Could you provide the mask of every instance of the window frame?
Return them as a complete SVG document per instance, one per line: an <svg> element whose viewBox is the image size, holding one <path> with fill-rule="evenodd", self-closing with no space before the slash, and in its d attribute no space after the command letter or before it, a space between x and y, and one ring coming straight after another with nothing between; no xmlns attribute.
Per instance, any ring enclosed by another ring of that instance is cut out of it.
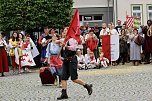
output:
<svg viewBox="0 0 152 101"><path fill-rule="evenodd" d="M140 17L141 21L141 24L143 24L143 4L131 4L131 15L132 17L134 13L140 13L141 17L140 15L141 19ZM140 10L133 10L133 7L140 7ZM136 17L136 16L135 15L135 17Z"/></svg>
<svg viewBox="0 0 152 101"><path fill-rule="evenodd" d="M152 4L147 4L147 17L148 21L150 18L149 17L149 13L152 13L152 10L149 10L149 6L151 6L152 8ZM151 19L152 21L152 18Z"/></svg>

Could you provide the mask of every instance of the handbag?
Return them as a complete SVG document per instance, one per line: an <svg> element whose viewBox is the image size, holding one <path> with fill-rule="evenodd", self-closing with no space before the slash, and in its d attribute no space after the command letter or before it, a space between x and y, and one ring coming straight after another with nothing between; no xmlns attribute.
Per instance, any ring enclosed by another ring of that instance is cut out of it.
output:
<svg viewBox="0 0 152 101"><path fill-rule="evenodd" d="M144 44L144 38L142 36L138 35L134 42L138 45L139 45L139 46Z"/></svg>

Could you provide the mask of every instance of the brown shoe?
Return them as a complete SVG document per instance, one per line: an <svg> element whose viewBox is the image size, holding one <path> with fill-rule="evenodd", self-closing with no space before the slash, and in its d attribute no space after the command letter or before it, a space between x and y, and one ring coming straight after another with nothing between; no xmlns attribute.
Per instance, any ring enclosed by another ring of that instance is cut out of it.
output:
<svg viewBox="0 0 152 101"><path fill-rule="evenodd" d="M138 60L137 62L136 60L135 65L138 66L139 64Z"/></svg>
<svg viewBox="0 0 152 101"><path fill-rule="evenodd" d="M66 89L62 89L62 93L60 97L57 98L57 100L68 99L68 95L67 94Z"/></svg>
<svg viewBox="0 0 152 101"><path fill-rule="evenodd" d="M85 84L84 87L85 88L87 89L89 95L93 94L92 93L92 84Z"/></svg>
<svg viewBox="0 0 152 101"><path fill-rule="evenodd" d="M135 66L135 61L132 62L133 66Z"/></svg>

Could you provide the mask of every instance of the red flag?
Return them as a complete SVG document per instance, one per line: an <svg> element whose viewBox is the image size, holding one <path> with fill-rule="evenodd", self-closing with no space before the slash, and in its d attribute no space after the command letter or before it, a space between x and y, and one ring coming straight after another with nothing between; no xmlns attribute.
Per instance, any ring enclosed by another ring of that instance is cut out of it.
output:
<svg viewBox="0 0 152 101"><path fill-rule="evenodd" d="M79 30L80 26L79 13L78 9L76 9L76 10L70 24L69 28L67 32L66 37L64 42L66 43L67 42L69 38L73 38L77 40L79 44L80 42L80 28Z"/></svg>

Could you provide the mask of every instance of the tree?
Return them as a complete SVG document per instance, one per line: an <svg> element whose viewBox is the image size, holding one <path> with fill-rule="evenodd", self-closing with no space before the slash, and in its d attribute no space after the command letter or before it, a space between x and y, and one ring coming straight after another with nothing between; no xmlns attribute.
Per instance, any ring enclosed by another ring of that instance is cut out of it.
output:
<svg viewBox="0 0 152 101"><path fill-rule="evenodd" d="M0 30L3 31L22 30L38 29L43 27L45 26L52 27L61 28L68 25L71 18L72 11L72 7L73 3L71 0L0 0Z"/></svg>

